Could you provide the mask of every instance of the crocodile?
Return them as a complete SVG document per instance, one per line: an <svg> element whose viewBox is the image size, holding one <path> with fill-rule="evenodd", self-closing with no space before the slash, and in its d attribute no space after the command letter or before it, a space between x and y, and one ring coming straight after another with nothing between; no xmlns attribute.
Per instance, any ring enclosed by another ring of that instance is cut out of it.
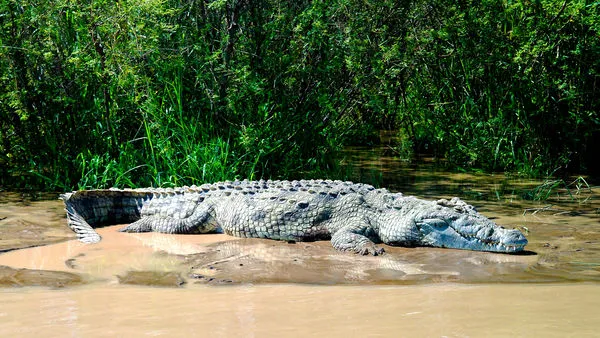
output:
<svg viewBox="0 0 600 338"><path fill-rule="evenodd" d="M366 255L380 255L385 251L379 244L409 247L423 246L509 253L523 251L528 241L519 230L503 228L476 211L474 207L457 198L430 201L391 192L383 188L377 189L367 184L327 180L304 180L294 181L262 180L258 181L238 180L189 187L167 188L84 190L62 194L59 198L64 201L68 224L82 242L91 243L99 242L102 238L93 228L116 224L127 224L120 232L154 232L181 234L223 233L239 237L262 238L294 242L301 241L330 240L335 249Z"/></svg>

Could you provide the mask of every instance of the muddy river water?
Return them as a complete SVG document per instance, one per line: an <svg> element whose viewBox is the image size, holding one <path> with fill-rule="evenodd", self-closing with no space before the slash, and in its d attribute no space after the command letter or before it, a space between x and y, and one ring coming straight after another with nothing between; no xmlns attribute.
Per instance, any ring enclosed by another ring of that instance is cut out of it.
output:
<svg viewBox="0 0 600 338"><path fill-rule="evenodd" d="M552 191L550 200L543 203L526 199L542 182L495 175L458 174L438 171L427 165L417 168L400 165L391 157L375 153L361 153L358 148L352 174L358 181L377 182L391 190L430 199L459 196L477 207L479 211L506 227L519 227L530 241L525 254L511 255L430 248L386 248L386 255L379 257L365 257L335 252L328 242L300 243L239 239L220 234L206 235L125 234L117 232L119 226L98 229L104 240L98 244L88 245L78 242L67 227L62 205L55 194L32 197L13 193L0 193L0 337L20 336L73 337L108 336L244 336L425 336L429 337L502 336L600 336L600 214L599 189L575 184Z"/></svg>

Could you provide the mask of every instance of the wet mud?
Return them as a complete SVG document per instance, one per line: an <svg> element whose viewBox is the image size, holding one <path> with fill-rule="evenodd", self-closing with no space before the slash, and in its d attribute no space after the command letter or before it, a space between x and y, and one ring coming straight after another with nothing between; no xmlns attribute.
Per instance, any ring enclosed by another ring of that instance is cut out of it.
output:
<svg viewBox="0 0 600 338"><path fill-rule="evenodd" d="M191 270L189 276L202 282L263 283L298 283L328 285L342 284L361 285L403 285L448 282L473 283L484 282L515 282L537 280L541 278L527 274L529 267L535 263L535 255L529 256L504 255L489 253L474 253L466 251L425 248L401 248L385 247L387 251L382 257L351 255L335 251L328 242L301 243L291 244L253 239L243 239L212 244L207 247L208 252L187 256L184 264Z"/></svg>
<svg viewBox="0 0 600 338"><path fill-rule="evenodd" d="M518 254L503 254L431 248L404 248L384 246L386 254L380 257L354 255L335 251L328 241L288 243L278 241L254 239L239 239L224 235L123 234L117 231L121 226L106 227L98 230L104 238L99 244L86 245L75 240L67 227L60 200L53 200L24 202L11 200L5 196L0 209L0 245L6 253L0 255L0 264L19 270L25 268L38 274L21 272L17 281L13 282L15 272L6 273L0 285L51 285L54 277L57 284L72 285L64 281L65 275L55 275L56 270L77 276L73 284L107 282L127 284L181 287L202 284L214 285L255 283L295 283L325 285L343 284L366 285L404 285L451 282L456 283L527 283L600 282L600 246L599 215L592 212L557 212L551 208L535 208L532 203L524 201L507 203L479 200L479 210L499 223L509 227L517 227L526 233L529 243L525 252ZM565 209L574 207L568 203L552 207Z"/></svg>
<svg viewBox="0 0 600 338"><path fill-rule="evenodd" d="M122 275L118 275L117 277L120 284L153 286L166 287L180 287L184 285L185 281L178 272L145 271L129 271Z"/></svg>
<svg viewBox="0 0 600 338"><path fill-rule="evenodd" d="M0 287L14 287L37 286L56 288L81 285L86 283L80 275L73 273L62 271L36 270L37 269L16 269L6 266L0 266Z"/></svg>
<svg viewBox="0 0 600 338"><path fill-rule="evenodd" d="M18 193L0 192L0 253L13 250L55 243L76 238L72 231L64 226L66 219L61 202L57 200L59 194L42 194L33 196Z"/></svg>

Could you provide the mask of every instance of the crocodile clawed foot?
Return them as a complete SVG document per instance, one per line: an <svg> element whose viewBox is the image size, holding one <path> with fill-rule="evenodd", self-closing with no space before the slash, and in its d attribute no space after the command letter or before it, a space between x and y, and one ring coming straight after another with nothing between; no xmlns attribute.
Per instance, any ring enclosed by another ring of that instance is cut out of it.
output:
<svg viewBox="0 0 600 338"><path fill-rule="evenodd" d="M376 246L374 242L362 234L351 231L358 231L351 228L346 228L335 232L332 236L331 241L334 248L340 251L353 252L362 255L369 255L378 256L384 254L384 249Z"/></svg>
<svg viewBox="0 0 600 338"><path fill-rule="evenodd" d="M374 245L370 245L368 246L363 246L357 253L361 255L368 255L379 256L384 254L385 252L384 248L381 248Z"/></svg>

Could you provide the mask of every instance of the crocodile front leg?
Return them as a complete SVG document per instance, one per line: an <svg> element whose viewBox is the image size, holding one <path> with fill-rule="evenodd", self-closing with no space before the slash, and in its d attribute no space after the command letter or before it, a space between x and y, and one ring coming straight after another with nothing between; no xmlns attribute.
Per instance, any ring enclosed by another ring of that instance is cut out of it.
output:
<svg viewBox="0 0 600 338"><path fill-rule="evenodd" d="M384 254L384 249L376 246L373 241L363 234L365 232L364 229L349 227L344 227L335 232L332 236L331 239L332 244L335 249L341 251L348 251L363 255L371 255L376 256Z"/></svg>

